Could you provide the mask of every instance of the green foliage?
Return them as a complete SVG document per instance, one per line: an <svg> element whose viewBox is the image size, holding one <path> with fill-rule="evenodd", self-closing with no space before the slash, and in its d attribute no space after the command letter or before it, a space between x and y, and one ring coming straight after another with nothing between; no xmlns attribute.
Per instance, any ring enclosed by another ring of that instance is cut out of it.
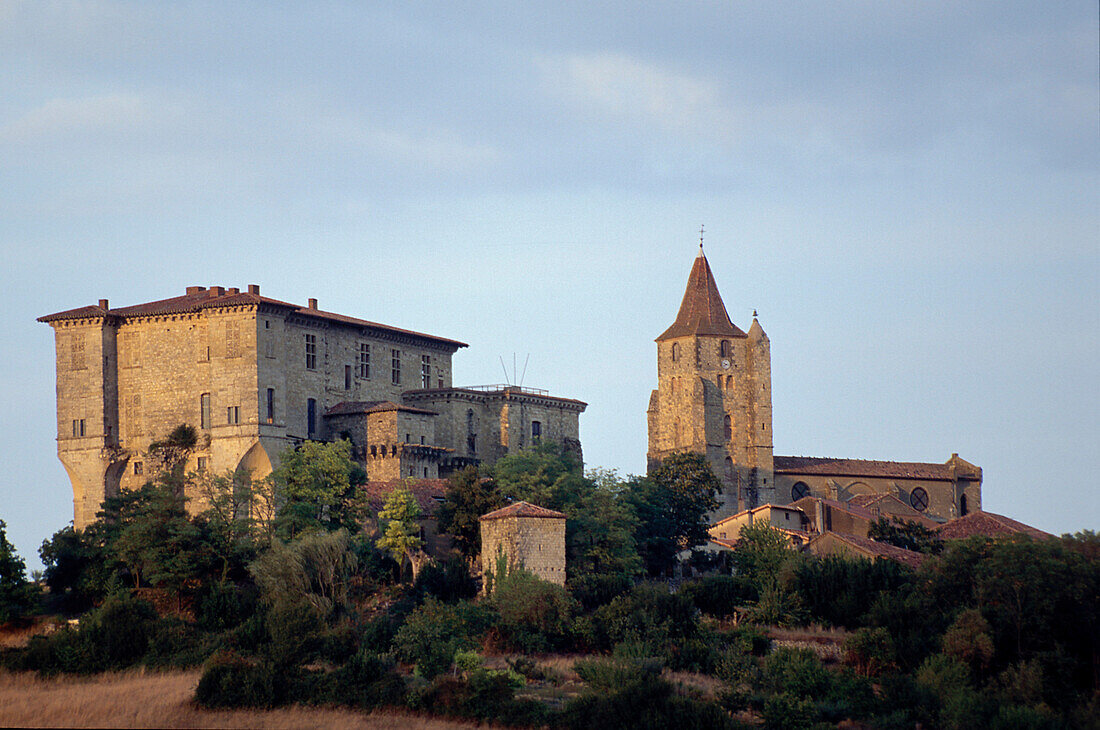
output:
<svg viewBox="0 0 1100 730"><path fill-rule="evenodd" d="M590 611L608 603L616 597L629 591L634 585L633 580L627 575L621 574L591 574L576 576L570 574L567 579L567 589L586 611Z"/></svg>
<svg viewBox="0 0 1100 730"><path fill-rule="evenodd" d="M431 562L419 572L413 590L419 602L429 595L448 604L474 598L478 592L477 581L471 576L466 563L462 558L455 556L443 562Z"/></svg>
<svg viewBox="0 0 1100 730"><path fill-rule="evenodd" d="M562 713L561 725L567 728L629 728L636 730L721 730L746 727L737 723L718 705L676 695L669 682L648 674L636 675L607 692L591 691L568 703Z"/></svg>
<svg viewBox="0 0 1100 730"><path fill-rule="evenodd" d="M871 525L868 536L872 539L906 549L932 555L941 553L944 548L944 543L939 537L937 532L916 521L903 519L893 515L889 521L885 517L881 517Z"/></svg>
<svg viewBox="0 0 1100 730"><path fill-rule="evenodd" d="M414 497L407 488L402 487L394 490L388 495L383 506L378 515L383 534L377 541L377 546L388 553L397 562L402 565L407 561L412 565L414 582L417 577L417 558L422 551L423 541L419 536L420 527L417 521L421 511Z"/></svg>
<svg viewBox="0 0 1100 730"><path fill-rule="evenodd" d="M276 667L284 669L304 663L315 656L321 646L324 623L323 611L317 605L299 597L289 596L278 601L271 606L265 617L265 627L269 639L261 647L262 654Z"/></svg>
<svg viewBox="0 0 1100 730"><path fill-rule="evenodd" d="M481 552L479 516L505 506L506 499L494 480L482 477L475 466L470 466L450 476L446 497L437 514L439 531L451 536L454 546L467 560L474 560Z"/></svg>
<svg viewBox="0 0 1100 730"><path fill-rule="evenodd" d="M629 486L629 498L638 517L636 539L646 567L650 575L659 575L671 567L680 551L704 544L707 540L708 514L718 507L717 495L721 493L721 485L702 455L693 453L677 453L666 457L659 468L648 478L635 479Z"/></svg>
<svg viewBox="0 0 1100 730"><path fill-rule="evenodd" d="M740 576L709 576L684 583L679 590L690 597L696 607L704 614L718 618L726 618L733 615L737 607L757 598L756 590L748 580Z"/></svg>
<svg viewBox="0 0 1100 730"><path fill-rule="evenodd" d="M811 618L824 624L856 628L866 624L868 613L879 594L897 590L912 581L912 571L889 560L870 561L862 558L851 559L838 556L815 557L804 556L796 564L793 575L793 588L799 595Z"/></svg>
<svg viewBox="0 0 1100 730"><path fill-rule="evenodd" d="M511 650L526 653L540 653L564 648L568 645L570 638L571 617L575 607L563 587L542 580L526 570L515 570L496 583L490 598L490 603L496 611L500 619L494 630L502 644Z"/></svg>
<svg viewBox="0 0 1100 730"><path fill-rule="evenodd" d="M944 654L954 657L970 667L975 676L980 676L989 665L993 657L994 647L990 636L991 626L977 609L969 609L961 612L944 634L942 640L942 650Z"/></svg>
<svg viewBox="0 0 1100 730"><path fill-rule="evenodd" d="M422 676L429 679L449 669L457 651L475 649L481 636L491 623L492 613L475 604L463 602L451 605L428 598L424 603L410 614L393 638L393 648L398 658L415 664L416 671Z"/></svg>
<svg viewBox="0 0 1100 730"><path fill-rule="evenodd" d="M271 474L280 498L285 500L277 518L277 532L286 540L304 532L320 529L333 530L344 528L350 531L356 531L365 513L365 506L359 496L357 487L366 482L366 472L351 457L350 441L342 440L337 442L327 443L308 441L295 448L287 449L280 457L279 465Z"/></svg>
<svg viewBox="0 0 1100 730"><path fill-rule="evenodd" d="M649 642L660 645L671 639L681 639L697 635L699 628L698 612L690 598L682 594L671 594L664 586L644 585L635 586L630 593L617 597L608 604L596 610L593 616L593 638L597 645L606 648L622 642Z"/></svg>
<svg viewBox="0 0 1100 730"><path fill-rule="evenodd" d="M412 704L413 709L429 709L435 713L493 722L504 725L539 726L545 725L550 715L546 705L537 701L525 699L516 699L517 676L506 670L488 670L482 668L471 671L466 679L440 677L422 693L416 696ZM522 687L522 678L517 679Z"/></svg>
<svg viewBox="0 0 1100 730"><path fill-rule="evenodd" d="M196 616L197 623L203 630L215 632L230 629L239 625L255 612L256 599L254 590L245 590L231 583L212 583L198 601Z"/></svg>
<svg viewBox="0 0 1100 730"><path fill-rule="evenodd" d="M798 698L812 699L826 695L832 687L832 683L829 672L824 668L816 655L807 649L781 647L774 650L765 657L762 664L761 686L771 694L785 693Z"/></svg>
<svg viewBox="0 0 1100 730"><path fill-rule="evenodd" d="M0 519L0 625L25 616L35 605L38 593L37 587L26 580L24 560L17 554L13 545L7 539L5 522Z"/></svg>
<svg viewBox="0 0 1100 730"><path fill-rule="evenodd" d="M759 521L742 527L733 559L738 574L743 576L762 594L765 590L778 585L781 568L796 560L799 554L791 548L789 538L781 531L772 527L765 522Z"/></svg>
<svg viewBox="0 0 1100 730"><path fill-rule="evenodd" d="M265 600L271 603L287 598L307 601L325 616L346 602L349 581L357 566L357 558L347 532L341 529L335 532L306 534L287 545L277 542L248 567Z"/></svg>
<svg viewBox="0 0 1100 730"><path fill-rule="evenodd" d="M862 628L848 636L844 643L845 662L855 667L856 671L863 676L877 676L895 666L895 651L893 641L889 633L883 627Z"/></svg>
<svg viewBox="0 0 1100 730"><path fill-rule="evenodd" d="M60 609L70 611L82 611L87 609L99 594L93 576L92 567L102 565L95 545L86 540L83 534L77 532L69 525L57 532L38 549L44 568L44 579L52 598L60 601Z"/></svg>
<svg viewBox="0 0 1100 730"><path fill-rule="evenodd" d="M223 652L212 657L205 666L196 690L196 701L203 706L213 708L250 707L268 708L281 703L285 688L281 673L271 664L253 662L231 652Z"/></svg>

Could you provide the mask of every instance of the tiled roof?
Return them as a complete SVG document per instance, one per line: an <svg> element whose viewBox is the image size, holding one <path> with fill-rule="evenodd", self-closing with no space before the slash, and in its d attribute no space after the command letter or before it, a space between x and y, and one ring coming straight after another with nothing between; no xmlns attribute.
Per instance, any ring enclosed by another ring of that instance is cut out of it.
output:
<svg viewBox="0 0 1100 730"><path fill-rule="evenodd" d="M928 558L924 554L898 547L887 543L875 541L868 538L843 533L827 532L815 538L811 543L825 538L830 535L834 538L846 543L868 557L879 557L889 559L912 568L917 568Z"/></svg>
<svg viewBox="0 0 1100 730"><path fill-rule="evenodd" d="M701 249L692 267L683 299L675 322L663 333L658 337L657 341L692 335L702 335L725 336L742 338L747 335L732 323L719 293L713 274Z"/></svg>
<svg viewBox="0 0 1100 730"><path fill-rule="evenodd" d="M366 498L370 509L374 514L383 508L386 499L396 488L407 488L416 500L423 517L434 517L442 501L445 497L449 486L446 479L417 479L411 480L373 481L359 488Z"/></svg>
<svg viewBox="0 0 1100 730"><path fill-rule="evenodd" d="M1022 533L1036 539L1050 539L1051 535L1038 529L1004 516L982 511L977 511L946 523L938 527L939 536L943 539L963 539L974 536L999 537Z"/></svg>
<svg viewBox="0 0 1100 730"><path fill-rule="evenodd" d="M767 503L754 508L743 510L718 521L711 527L716 527L725 523L745 516L750 514L754 514L765 509L775 509L795 511L801 511L800 508L789 505L779 505Z"/></svg>
<svg viewBox="0 0 1100 730"><path fill-rule="evenodd" d="M950 464L902 462L794 456L774 456L774 472L789 475L843 476L853 476L953 481L954 477Z"/></svg>
<svg viewBox="0 0 1100 730"><path fill-rule="evenodd" d="M434 416L439 414L433 411L397 404L390 401L348 401L339 403L326 410L325 416L349 415L391 411L400 411Z"/></svg>
<svg viewBox="0 0 1100 730"><path fill-rule="evenodd" d="M261 304L287 309L291 313L358 327L365 327L429 340L456 348L467 347L466 343L408 330L334 313L293 304L262 296L257 293L229 290L189 287L188 293L181 296L125 307L107 309L97 306L88 306L38 317L39 322L51 322L60 320L110 316L123 318L130 317L196 312L203 309L244 305L256 305Z"/></svg>
<svg viewBox="0 0 1100 730"><path fill-rule="evenodd" d="M479 520L490 520L514 517L530 517L543 518L566 519L566 514L535 505L524 501L520 501L481 516Z"/></svg>
<svg viewBox="0 0 1100 730"><path fill-rule="evenodd" d="M854 504L831 499L811 496L807 496L793 502L788 506L802 510L804 514L812 516L816 503L820 502L833 509L842 511L871 522L876 521L879 516L867 508Z"/></svg>
<svg viewBox="0 0 1100 730"><path fill-rule="evenodd" d="M849 500L847 504L871 510L877 510L884 516L897 516L905 520L914 521L930 529L938 527L940 523L925 516L894 495L890 494L866 494L862 495L856 495Z"/></svg>

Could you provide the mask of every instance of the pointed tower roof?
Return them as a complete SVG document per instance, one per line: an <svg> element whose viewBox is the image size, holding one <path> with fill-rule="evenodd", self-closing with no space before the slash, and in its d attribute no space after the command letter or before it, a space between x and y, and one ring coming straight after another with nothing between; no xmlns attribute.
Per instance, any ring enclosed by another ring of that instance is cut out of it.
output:
<svg viewBox="0 0 1100 730"><path fill-rule="evenodd" d="M700 244L700 249L690 273L686 290L675 322L655 340L659 341L693 335L746 337L746 334L731 322L718 290L713 274Z"/></svg>

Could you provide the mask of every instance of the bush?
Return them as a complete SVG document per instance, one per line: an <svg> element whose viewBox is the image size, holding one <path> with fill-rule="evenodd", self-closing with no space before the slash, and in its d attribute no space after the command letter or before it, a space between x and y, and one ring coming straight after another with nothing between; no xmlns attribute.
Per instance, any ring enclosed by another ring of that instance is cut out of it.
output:
<svg viewBox="0 0 1100 730"><path fill-rule="evenodd" d="M400 659L414 663L418 674L429 679L450 668L456 651L475 649L480 637L491 622L492 614L483 607L466 602L450 605L428 597L425 603L410 614L393 639L394 650Z"/></svg>
<svg viewBox="0 0 1100 730"><path fill-rule="evenodd" d="M453 557L443 563L431 562L421 570L414 585L414 593L419 604L429 595L445 603L451 603L476 597L478 592L478 583L471 575L465 562L460 557Z"/></svg>
<svg viewBox="0 0 1100 730"><path fill-rule="evenodd" d="M857 672L865 676L876 676L889 669L895 667L895 652L892 638L884 627L860 629L848 636L844 643L845 663L855 667Z"/></svg>
<svg viewBox="0 0 1100 730"><path fill-rule="evenodd" d="M592 611L601 606L605 605L617 597L629 591L633 585L633 580L626 574L586 574L575 577L570 577L567 581L567 588L572 596L582 607L586 611Z"/></svg>
<svg viewBox="0 0 1100 730"><path fill-rule="evenodd" d="M570 598L562 587L540 579L528 571L516 570L497 582L490 600L500 618L500 622L495 630L502 643L511 650L526 653L544 652L564 648L569 642L572 608Z"/></svg>
<svg viewBox="0 0 1100 730"><path fill-rule="evenodd" d="M196 690L196 699L199 704L208 707L258 707L267 708L280 704L285 692L280 672L270 663L254 664L235 654L224 652L215 655L207 662Z"/></svg>
<svg viewBox="0 0 1100 730"><path fill-rule="evenodd" d="M322 631L324 626L320 608L305 600L292 596L274 605L267 613L265 625L270 640L260 648L269 660L283 669L304 662L313 657L320 648Z"/></svg>
<svg viewBox="0 0 1100 730"><path fill-rule="evenodd" d="M394 671L392 662L370 653L361 651L352 656L344 665L333 671L316 673L309 679L301 682L294 693L301 701L352 706L364 709L371 709L381 706L395 706L404 704L406 689L404 679Z"/></svg>
<svg viewBox="0 0 1100 730"><path fill-rule="evenodd" d="M495 722L509 725L537 726L546 724L549 719L549 711L543 703L532 700L517 700L514 695L517 688L523 685L523 680L512 672L474 669L466 680L449 677L441 677L414 699L413 709L427 709L431 712Z"/></svg>
<svg viewBox="0 0 1100 730"><path fill-rule="evenodd" d="M579 660L574 663L573 670L592 689L608 692L630 685L643 677L659 677L663 666L659 660L649 659L631 661L620 659L593 658Z"/></svg>
<svg viewBox="0 0 1100 730"><path fill-rule="evenodd" d="M634 730L719 730L746 727L737 723L718 705L675 695L672 686L658 677L644 674L604 693L591 691L569 702L561 715L561 724L568 728L630 728Z"/></svg>
<svg viewBox="0 0 1100 730"><path fill-rule="evenodd" d="M756 600L757 595L753 585L744 578L728 576L711 576L685 583L680 590L690 597L694 605L704 614L719 618L725 618L733 615L737 605Z"/></svg>
<svg viewBox="0 0 1100 730"><path fill-rule="evenodd" d="M663 644L669 639L680 639L696 635L699 629L698 612L690 598L683 594L670 594L665 587L657 585L638 585L628 594L617 597L608 604L598 609L593 616L593 639L600 647L607 648L622 642L643 641Z"/></svg>
<svg viewBox="0 0 1100 730"><path fill-rule="evenodd" d="M145 657L145 665L153 667L189 667L201 665L214 650L204 643L202 634L191 625L176 618L163 618L155 624L149 638L148 651Z"/></svg>
<svg viewBox="0 0 1100 730"><path fill-rule="evenodd" d="M255 612L255 597L250 593L246 593L232 583L224 584L214 583L200 600L196 614L196 621L205 631L221 631L237 627Z"/></svg>
<svg viewBox="0 0 1100 730"><path fill-rule="evenodd" d="M797 698L813 699L825 696L831 688L831 676L814 653L807 649L782 647L773 651L762 662L762 686L771 694L785 693Z"/></svg>

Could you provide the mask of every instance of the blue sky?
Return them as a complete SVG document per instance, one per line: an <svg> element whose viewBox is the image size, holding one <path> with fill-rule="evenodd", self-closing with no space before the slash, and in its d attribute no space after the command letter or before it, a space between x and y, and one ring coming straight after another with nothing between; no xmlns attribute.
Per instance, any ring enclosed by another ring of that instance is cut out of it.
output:
<svg viewBox="0 0 1100 730"><path fill-rule="evenodd" d="M755 307L772 341L775 453L943 462L953 451L985 468L984 507L1057 533L1099 528L1100 221L1097 8L1094 2L584 3L406 3L389 9L358 3L0 2L0 241L7 306L0 322L6 454L0 474L0 519L31 566L39 543L72 518L70 487L55 453L52 332L34 317L108 298L116 307L180 294L187 285L261 286L263 294L431 333L471 343L455 360L456 384L501 381L500 359L530 359L524 383L587 401L581 433L588 464L637 474L645 469L645 408L656 379L654 338L673 320L704 223L707 253L733 321L746 328Z"/></svg>

